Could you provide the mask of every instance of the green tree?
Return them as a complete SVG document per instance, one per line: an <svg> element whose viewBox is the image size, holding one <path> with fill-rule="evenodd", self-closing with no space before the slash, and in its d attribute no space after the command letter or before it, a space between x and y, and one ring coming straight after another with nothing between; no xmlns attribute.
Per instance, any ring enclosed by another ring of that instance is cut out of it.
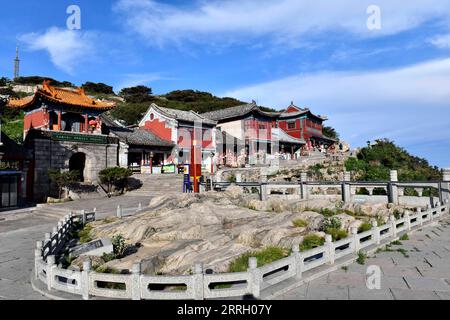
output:
<svg viewBox="0 0 450 320"><path fill-rule="evenodd" d="M102 83L87 82L83 84L82 87L87 93L94 94L114 94L113 89L113 87Z"/></svg>
<svg viewBox="0 0 450 320"><path fill-rule="evenodd" d="M59 199L61 199L63 190L66 190L66 199L68 196L68 190L69 192L71 186L76 183L80 181L79 178L80 175L78 171L73 170L73 171L62 172L56 169L49 169L48 173L49 179L57 185L59 192Z"/></svg>
<svg viewBox="0 0 450 320"><path fill-rule="evenodd" d="M330 138L334 139L339 140L339 136L340 137L338 133L335 129L335 128L329 126L325 126L324 128L323 126L323 135Z"/></svg>
<svg viewBox="0 0 450 320"><path fill-rule="evenodd" d="M361 149L356 158L349 158L345 164L346 170L354 172L357 179L366 181L389 180L389 170L398 170L398 177L400 181L421 181L440 180L442 176L440 169L434 166L430 166L427 160L411 155L404 149L395 145L395 143L386 139L376 140L375 144Z"/></svg>
<svg viewBox="0 0 450 320"><path fill-rule="evenodd" d="M118 167L114 167L112 168L108 168L103 170L99 172L99 178L101 183L107 185L107 189L108 193L111 193L114 187L121 190L122 192L126 185L127 178L132 176L132 170L124 168Z"/></svg>
<svg viewBox="0 0 450 320"><path fill-rule="evenodd" d="M11 80L5 77L1 77L0 80L0 87L5 87L10 85L11 84Z"/></svg>

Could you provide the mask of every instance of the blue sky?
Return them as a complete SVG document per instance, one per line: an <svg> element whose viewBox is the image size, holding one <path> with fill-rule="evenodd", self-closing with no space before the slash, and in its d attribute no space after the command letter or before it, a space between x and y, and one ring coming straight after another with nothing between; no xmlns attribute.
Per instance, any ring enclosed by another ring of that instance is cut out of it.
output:
<svg viewBox="0 0 450 320"><path fill-rule="evenodd" d="M195 89L208 91L220 96L231 96L247 101L256 100L259 104L277 109L285 108L292 100L298 105L311 108L315 113L329 115L329 124L336 127L343 139L355 146L363 146L367 140L386 137L395 141L412 153L426 158L434 165L450 168L450 1L442 0L370 0L307 1L303 0L176 1L148 0L57 0L23 0L2 2L0 14L0 76L12 77L15 46L19 43L21 50L21 75L43 75L80 84L86 81L103 82L114 86L116 91L125 86L144 84L152 87L156 94L178 89ZM77 4L81 10L81 30L68 30L66 8ZM381 13L381 29L369 30L367 25L369 5L378 5Z"/></svg>

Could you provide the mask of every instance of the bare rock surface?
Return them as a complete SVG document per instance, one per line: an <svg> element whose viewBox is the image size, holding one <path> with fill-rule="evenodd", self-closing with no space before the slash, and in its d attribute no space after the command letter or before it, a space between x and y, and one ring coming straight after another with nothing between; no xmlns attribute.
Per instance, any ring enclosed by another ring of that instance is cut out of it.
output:
<svg viewBox="0 0 450 320"><path fill-rule="evenodd" d="M106 266L119 269L130 269L134 263L140 263L144 272L151 274L184 274L192 272L195 263L203 263L206 268L219 272L226 272L230 262L241 254L271 246L275 246L290 249L292 245L301 243L304 236L309 233L316 233L323 236L322 228L324 217L318 208L328 208L335 211L337 207L343 208L342 204L325 200L310 202L286 201L277 199L261 202L252 194L243 195L241 188L232 186L224 193L186 194L160 196L152 200L147 211L138 215L112 220L94 222L92 234L94 238L110 237L121 233L129 244L140 244L137 252L124 258L108 262ZM353 206L344 207L349 212L357 211L362 215L366 210L369 215L376 214L387 217L395 208L389 208L385 205ZM360 220L351 215L340 213L338 217L345 229L362 224ZM309 224L305 227L295 227L292 222L298 219L305 220Z"/></svg>

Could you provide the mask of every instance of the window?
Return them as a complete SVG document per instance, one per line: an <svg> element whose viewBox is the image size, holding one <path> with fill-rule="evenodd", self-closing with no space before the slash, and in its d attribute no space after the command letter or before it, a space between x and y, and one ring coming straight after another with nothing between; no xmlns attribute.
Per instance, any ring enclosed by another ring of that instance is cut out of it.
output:
<svg viewBox="0 0 450 320"><path fill-rule="evenodd" d="M294 122L288 122L287 124L287 128L290 129L296 129L296 123Z"/></svg>

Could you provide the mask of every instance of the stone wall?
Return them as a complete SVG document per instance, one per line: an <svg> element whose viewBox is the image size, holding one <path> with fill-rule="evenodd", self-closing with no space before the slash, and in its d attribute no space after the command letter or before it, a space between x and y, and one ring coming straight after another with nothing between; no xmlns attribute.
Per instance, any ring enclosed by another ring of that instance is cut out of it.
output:
<svg viewBox="0 0 450 320"><path fill-rule="evenodd" d="M84 175L85 182L97 183L98 173L102 170L109 167L114 167L118 165L118 144L93 144L87 143L55 141L48 139L35 139L32 143L32 148L34 152L34 161L35 165L34 176L34 199L37 201L44 201L51 191L51 186L48 177L48 170L51 168L67 171L69 170L69 163L72 156L77 153L84 153L86 156Z"/></svg>

